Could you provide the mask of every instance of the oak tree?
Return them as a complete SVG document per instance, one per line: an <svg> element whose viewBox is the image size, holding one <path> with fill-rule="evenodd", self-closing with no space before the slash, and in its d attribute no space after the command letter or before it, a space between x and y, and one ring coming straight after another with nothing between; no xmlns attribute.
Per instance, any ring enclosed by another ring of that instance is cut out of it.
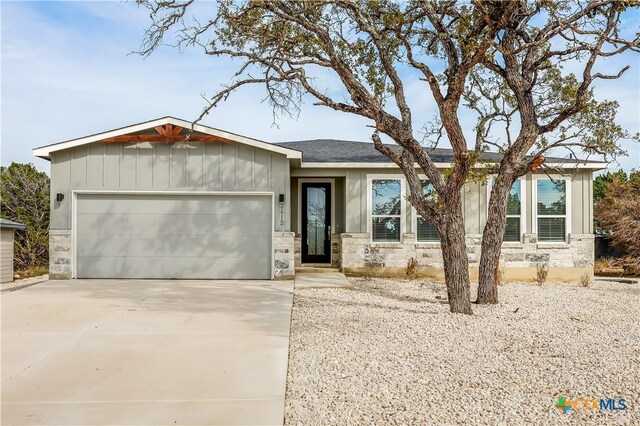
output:
<svg viewBox="0 0 640 426"><path fill-rule="evenodd" d="M210 16L196 19L190 13L194 0L138 0L139 4L149 9L151 22L139 53L150 56L170 34L179 48L197 46L213 57L234 59L240 65L231 82L210 98L197 122L239 88L250 85L263 85L275 114L296 114L303 100L312 99L315 105L370 119L374 147L400 167L406 178L411 202L419 214L434 225L440 237L450 311L471 314L470 283L461 191L465 182L487 172L484 153L498 144L503 157L495 169L496 175L489 205L489 222L484 231L479 303L497 302L495 275L505 223L506 200L511 185L518 177L543 164L543 154L550 149L580 147L595 153L620 153L608 144L622 134L600 138L577 133L578 143L548 139L563 129L590 125L586 108L592 111L602 108L611 114L616 105L603 106L593 98L590 86L594 80L619 77L592 72L596 59L638 49L638 40L626 40L617 33L621 14L636 2L525 1L411 1L402 3L384 0L354 1L221 1L210 6ZM452 148L453 160L449 169L438 169L428 149L445 140ZM423 117L414 117L413 101L426 97L435 100L437 118L429 122ZM464 111L479 113L475 139L468 141L460 121ZM499 121L511 136L516 119L521 123L515 137L500 141L491 140L491 130ZM580 79L561 70L563 58L576 59L584 68ZM433 192L426 196L420 174L426 175ZM383 137L397 144L398 150L383 142Z"/></svg>
<svg viewBox="0 0 640 426"><path fill-rule="evenodd" d="M48 264L48 239L50 208L49 195L49 177L44 173L37 170L32 164L13 163L6 167L0 167L0 213L3 218L24 224L27 228L15 231L14 246L14 259L17 270L24 270L39 266L44 266Z"/></svg>

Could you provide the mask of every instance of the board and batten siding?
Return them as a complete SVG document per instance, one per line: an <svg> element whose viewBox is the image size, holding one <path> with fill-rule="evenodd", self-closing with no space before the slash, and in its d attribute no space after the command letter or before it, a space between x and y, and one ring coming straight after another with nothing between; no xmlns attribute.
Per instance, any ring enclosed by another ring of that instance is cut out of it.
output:
<svg viewBox="0 0 640 426"><path fill-rule="evenodd" d="M345 185L345 232L360 233L367 232L368 208L367 204L368 178L372 176L390 175L405 178L400 169L377 168L379 169L356 169L346 170ZM571 233L584 234L593 234L592 172L588 170L568 171L571 175ZM489 192L486 183L478 182L468 182L463 189L463 194L465 229L468 234L481 234L486 223ZM526 221L525 233L532 233L533 207L532 203L533 187L533 176L529 174L523 177L526 207L525 211ZM405 200L405 232L414 234L411 212L412 207L409 202Z"/></svg>
<svg viewBox="0 0 640 426"><path fill-rule="evenodd" d="M120 143L98 143L54 153L51 158L51 230L71 230L71 198L73 190L134 191L273 191L275 205L275 231L289 230L290 216L290 184L288 159L284 155L235 143L192 143L191 147L173 148L172 144L154 143L125 144ZM284 224L279 219L278 194L285 194ZM65 198L62 202L55 201L56 193L63 193Z"/></svg>
<svg viewBox="0 0 640 426"><path fill-rule="evenodd" d="M13 281L13 269L14 247L14 229L2 228L0 232L0 282L9 282Z"/></svg>

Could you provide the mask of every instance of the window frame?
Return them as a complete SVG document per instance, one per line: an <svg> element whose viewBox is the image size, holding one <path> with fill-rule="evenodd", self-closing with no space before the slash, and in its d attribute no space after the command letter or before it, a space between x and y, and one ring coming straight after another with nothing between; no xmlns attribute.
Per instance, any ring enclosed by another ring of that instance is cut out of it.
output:
<svg viewBox="0 0 640 426"><path fill-rule="evenodd" d="M520 202L520 235L518 240L508 241L504 240L504 235L502 242L504 244L516 244L518 243L523 244L524 239L524 235L526 232L526 218L527 214L526 191L526 180L524 176L515 180L520 183L520 193L521 197ZM495 180L495 176L491 176L487 182L485 209L486 213L485 220L485 226L488 219L489 203L492 188ZM518 215L511 215L507 214L505 218L514 217L518 217Z"/></svg>
<svg viewBox="0 0 640 426"><path fill-rule="evenodd" d="M571 231L571 202L572 198L571 193L571 177L553 175L550 177L546 175L533 175L532 184L533 182L532 195L532 232L536 235L538 244L549 244L568 243ZM565 215L538 215L537 207L538 191L538 180L544 180L551 181L551 179L558 181L563 179L565 182ZM565 234L564 239L551 241L540 241L538 233L538 217L549 218L565 218Z"/></svg>
<svg viewBox="0 0 640 426"><path fill-rule="evenodd" d="M418 214L416 208L411 204L412 216L412 230L415 235L415 243L418 245L423 245L440 246L441 242L439 238L437 241L420 241L418 238ZM423 175L419 175L420 182L429 180Z"/></svg>
<svg viewBox="0 0 640 426"><path fill-rule="evenodd" d="M367 205L366 209L367 213L367 224L366 228L370 238L370 243L373 245L398 244L403 244L403 241L406 228L406 203L405 180L403 175L393 174L372 174L367 176L367 194L366 201ZM372 203L373 199L372 192L373 180L396 180L400 181L400 215L373 215L373 208ZM400 237L398 241L374 241L373 228L372 222L374 217L400 217Z"/></svg>

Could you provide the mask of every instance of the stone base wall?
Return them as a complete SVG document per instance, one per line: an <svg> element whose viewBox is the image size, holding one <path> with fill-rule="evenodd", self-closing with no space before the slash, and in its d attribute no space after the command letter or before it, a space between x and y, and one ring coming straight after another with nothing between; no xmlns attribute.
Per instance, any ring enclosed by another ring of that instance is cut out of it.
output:
<svg viewBox="0 0 640 426"><path fill-rule="evenodd" d="M331 237L331 266L339 268L341 263L341 248L340 235L334 233Z"/></svg>
<svg viewBox="0 0 640 426"><path fill-rule="evenodd" d="M332 252L331 259L331 266L338 268L340 267L341 257L341 240L339 234L333 234L331 240L331 248ZM298 233L295 238L294 245L294 253L295 267L302 267L301 254L301 238Z"/></svg>
<svg viewBox="0 0 640 426"><path fill-rule="evenodd" d="M443 261L439 243L416 243L415 234L403 234L402 243L380 243L372 244L368 233L341 233L341 267L344 273L355 275L367 274L385 276L404 276L409 258L416 258L419 267L418 274L426 278L443 279ZM536 234L525 234L523 243L503 243L500 261L506 280L517 280L521 281L534 280L536 275L536 267L540 264L546 264L550 267L548 281L578 281L584 272L592 272L594 261L594 236L590 234L570 234L568 243L550 243L538 242ZM482 235L478 234L467 234L467 250L470 266L471 279L477 279L477 272L480 259Z"/></svg>
<svg viewBox="0 0 640 426"><path fill-rule="evenodd" d="M72 275L72 267L71 262L72 252L71 248L72 244L71 239L71 230L49 230L49 279L71 279Z"/></svg>
<svg viewBox="0 0 640 426"><path fill-rule="evenodd" d="M71 279L72 275L72 267L71 230L50 230L49 235L49 275L50 279ZM294 255L294 232L276 232L274 236L274 275L276 279L293 279L295 274Z"/></svg>
<svg viewBox="0 0 640 426"><path fill-rule="evenodd" d="M292 232L275 232L274 237L274 279L293 279L295 275L294 244L295 234Z"/></svg>
<svg viewBox="0 0 640 426"><path fill-rule="evenodd" d="M302 263L301 260L301 238L299 234L297 234L294 241L294 255L295 267L300 267Z"/></svg>
<svg viewBox="0 0 640 426"><path fill-rule="evenodd" d="M500 259L502 265L509 267L529 268L531 267L535 268L538 264L547 264L551 268L593 268L594 264L594 247L595 239L593 234L570 234L568 243L564 242L558 243L539 242L536 234L524 234L524 244L516 243L504 243L502 250ZM479 254L479 246L477 249Z"/></svg>

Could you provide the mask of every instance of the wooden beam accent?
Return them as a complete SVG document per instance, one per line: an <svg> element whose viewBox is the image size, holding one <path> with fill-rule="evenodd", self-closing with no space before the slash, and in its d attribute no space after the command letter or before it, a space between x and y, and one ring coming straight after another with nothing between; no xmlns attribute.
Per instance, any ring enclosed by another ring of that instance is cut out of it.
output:
<svg viewBox="0 0 640 426"><path fill-rule="evenodd" d="M541 155L540 155L536 157L535 157L530 166L530 172L534 172L544 163L545 159L545 157Z"/></svg>
<svg viewBox="0 0 640 426"><path fill-rule="evenodd" d="M124 143L147 142L168 143L181 142L185 142L185 136L181 135L135 135L121 135L101 140L101 142L110 143ZM189 138L189 142L199 142L222 143L231 142L230 140L216 136L210 135L194 135Z"/></svg>
<svg viewBox="0 0 640 426"><path fill-rule="evenodd" d="M183 129L182 127L178 126L173 127L171 124L167 124L163 127L164 126L157 126L153 128L158 132L159 135L168 136L178 136L181 132Z"/></svg>
<svg viewBox="0 0 640 426"><path fill-rule="evenodd" d="M181 142L185 141L186 135L179 135L185 128L178 126L174 126L170 124L166 124L165 126L158 126L154 127L155 131L159 134L155 135L152 134L148 135L122 135L104 139L101 142L113 143L111 142L124 143L147 142L168 143ZM219 143L232 142L229 140L218 136L198 134L192 134L189 138L189 142L204 142Z"/></svg>

